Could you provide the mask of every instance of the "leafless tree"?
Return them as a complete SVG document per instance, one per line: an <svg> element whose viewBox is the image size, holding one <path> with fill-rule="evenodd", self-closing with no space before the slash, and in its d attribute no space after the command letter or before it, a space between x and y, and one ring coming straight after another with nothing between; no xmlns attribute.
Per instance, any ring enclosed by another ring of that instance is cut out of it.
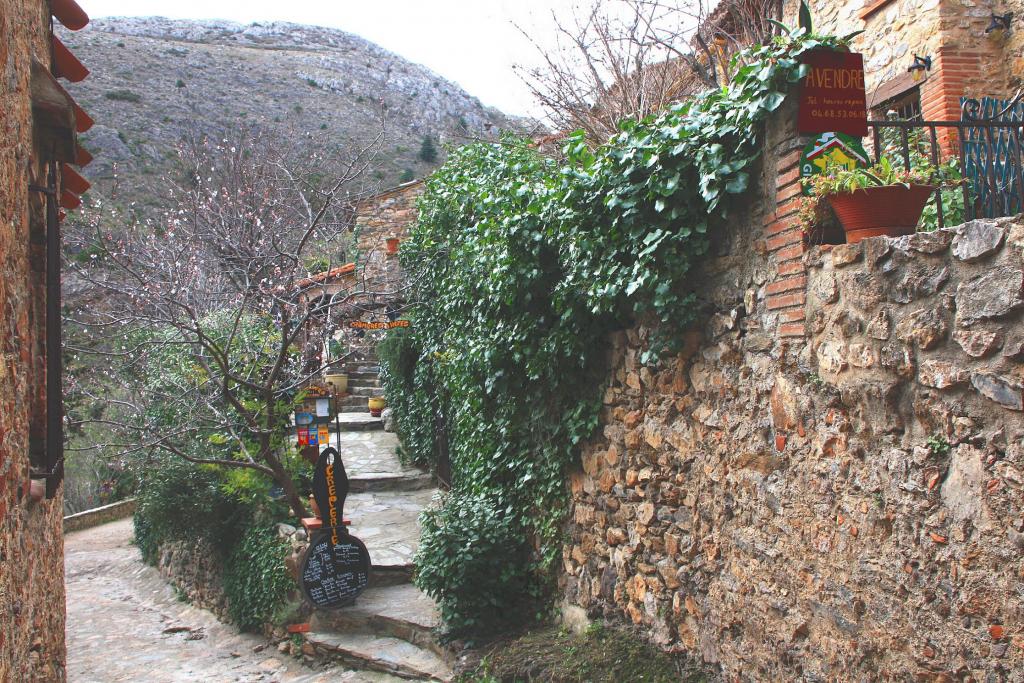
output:
<svg viewBox="0 0 1024 683"><path fill-rule="evenodd" d="M384 137L344 158L328 158L324 146L311 139L245 132L230 140L198 138L181 149L181 174L170 186L176 206L161 223L115 233L94 220L68 235L74 251L94 258L69 260L70 275L102 295L69 316L91 332L92 344L72 351L97 353L119 390L105 395L90 395L88 386L80 387L87 400L103 401L118 408L97 419L81 420L103 425L107 441L86 446L110 453L168 453L192 462L256 471L280 486L294 515L306 514L301 494L288 471L290 415L297 392L324 369L324 361L301 358L308 338L320 334L333 308L375 298L381 283L356 270L344 287L322 297L322 280L309 276L340 266L339 258L324 258L349 230L356 200L362 195L361 183Z"/></svg>
<svg viewBox="0 0 1024 683"><path fill-rule="evenodd" d="M729 78L732 57L744 47L770 39L775 29L769 20L780 17L781 0L595 0L568 19L552 14L557 36L554 50L533 42L543 57L542 67L519 68L519 72L557 129L565 132L582 129L593 144L601 144L617 131L620 120L641 118L660 111L669 104L706 89L723 85ZM528 30L522 33L532 40Z"/></svg>

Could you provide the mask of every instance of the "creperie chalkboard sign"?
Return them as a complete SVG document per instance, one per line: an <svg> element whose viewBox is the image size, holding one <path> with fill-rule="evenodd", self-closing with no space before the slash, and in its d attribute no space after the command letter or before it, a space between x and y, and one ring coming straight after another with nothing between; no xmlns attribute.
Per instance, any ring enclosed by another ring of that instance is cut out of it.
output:
<svg viewBox="0 0 1024 683"><path fill-rule="evenodd" d="M366 547L359 539L342 530L335 533L325 528L314 534L303 558L301 569L301 586L306 598L319 609L335 609L351 605L369 583L370 559Z"/></svg>
<svg viewBox="0 0 1024 683"><path fill-rule="evenodd" d="M858 137L867 136L867 115L863 60L862 54L820 50L805 52L800 61L808 66L808 73L801 81L798 118L798 132L803 133L815 133L836 132Z"/></svg>
<svg viewBox="0 0 1024 683"><path fill-rule="evenodd" d="M350 605L369 583L370 559L365 545L345 528L343 518L344 503L349 490L348 478L338 451L331 446L321 452L314 473L312 484L313 494L322 515L323 528L312 537L301 564L301 585L303 593L312 604L321 609L333 609Z"/></svg>

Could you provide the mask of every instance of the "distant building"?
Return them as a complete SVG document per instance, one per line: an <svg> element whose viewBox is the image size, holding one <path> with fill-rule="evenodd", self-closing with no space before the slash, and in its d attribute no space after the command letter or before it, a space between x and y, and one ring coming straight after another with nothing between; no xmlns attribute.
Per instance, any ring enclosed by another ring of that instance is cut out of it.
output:
<svg viewBox="0 0 1024 683"><path fill-rule="evenodd" d="M70 166L88 164L89 154L77 145L76 134L90 128L92 121L67 94L57 79L80 81L89 71L52 35L52 17L74 31L83 27L89 19L74 0L0 0L0 289L0 523L0 682L65 681L65 604L62 525L63 432L60 306L60 223L64 209L76 208L89 184Z"/></svg>

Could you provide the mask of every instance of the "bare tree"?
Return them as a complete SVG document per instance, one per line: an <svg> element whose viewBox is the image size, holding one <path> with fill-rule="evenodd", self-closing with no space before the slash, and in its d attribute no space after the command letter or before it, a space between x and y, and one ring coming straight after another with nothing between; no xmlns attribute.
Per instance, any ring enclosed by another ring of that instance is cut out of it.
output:
<svg viewBox="0 0 1024 683"><path fill-rule="evenodd" d="M181 150L181 175L170 187L176 206L162 222L114 235L95 220L69 235L74 250L95 256L83 265L81 258L68 263L74 277L104 295L70 317L92 332L92 344L74 351L97 353L119 387L116 397L93 395L85 398L117 406L113 414L81 421L103 424L107 440L87 446L111 453L168 453L192 462L254 471L272 479L282 490L294 515L306 515L302 496L288 471L290 416L296 395L324 366L301 358L308 337L321 334L333 307L353 305L380 295L364 273L354 272L346 286L323 297L316 274L341 264L336 246L350 228L355 201L362 195L360 184L383 138L383 132L373 143L345 158L328 158L322 145L311 139L246 132L229 141L197 138ZM303 296L316 289L317 297Z"/></svg>
<svg viewBox="0 0 1024 683"><path fill-rule="evenodd" d="M720 86L729 79L732 57L744 47L770 39L775 29L770 20L780 17L781 0L608 0L593 0L589 7L568 20L552 15L557 30L554 50L533 42L543 57L543 66L530 69L519 67L520 74L557 129L562 131L583 130L592 144L601 144L616 132L622 119L637 119L658 112L669 104L708 88ZM532 42L529 32L521 29Z"/></svg>

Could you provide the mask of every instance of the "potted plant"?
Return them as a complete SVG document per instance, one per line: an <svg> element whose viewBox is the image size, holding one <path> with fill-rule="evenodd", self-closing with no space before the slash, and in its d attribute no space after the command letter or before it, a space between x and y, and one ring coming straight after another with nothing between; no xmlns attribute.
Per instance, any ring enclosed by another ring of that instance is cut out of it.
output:
<svg viewBox="0 0 1024 683"><path fill-rule="evenodd" d="M929 166L912 167L909 171L894 166L887 158L883 158L879 163L867 169L857 168L851 170L840 166L828 167L825 172L810 179L809 184L814 194L811 203L826 199L844 229L847 243L855 243L868 237L881 236L896 237L914 233L928 199L937 188L935 169ZM814 211L805 211L804 215L813 215Z"/></svg>

